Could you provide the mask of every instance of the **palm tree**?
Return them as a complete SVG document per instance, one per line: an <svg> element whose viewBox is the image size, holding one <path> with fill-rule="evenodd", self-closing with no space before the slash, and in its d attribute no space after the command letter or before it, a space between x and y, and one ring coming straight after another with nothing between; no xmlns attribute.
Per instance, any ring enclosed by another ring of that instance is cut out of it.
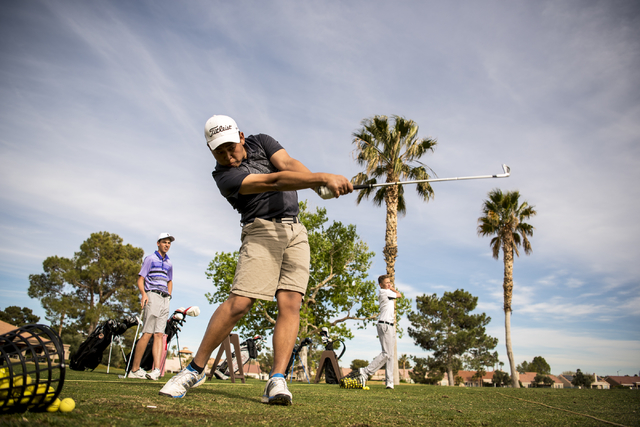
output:
<svg viewBox="0 0 640 427"><path fill-rule="evenodd" d="M397 116L392 116L394 122L390 124L387 116L375 116L361 121L362 128L353 134L356 147L356 162L366 170L358 174L352 180L354 184L375 184L379 178L385 178L385 182L397 182L403 180L421 180L430 178L428 173L431 169L417 160L429 151L433 151L437 143L435 139L427 138L418 139L418 125L413 121ZM386 272L393 284L395 280L395 262L397 255L397 215L407 213L403 186L378 187L373 198L373 204L380 207L384 200L386 207L386 220L385 243L383 253L386 264ZM418 195L426 201L433 197L433 190L428 182L415 185ZM360 190L357 199L358 204L374 192L373 188ZM399 384L396 340L394 347L395 362L394 367L394 383Z"/></svg>
<svg viewBox="0 0 640 427"><path fill-rule="evenodd" d="M519 203L520 193L516 191L504 193L499 189L495 189L488 193L489 199L484 201L482 209L483 216L478 219L478 236L494 236L490 243L494 258L499 259L500 248L503 253L504 272L503 285L504 297L505 329L507 354L510 365L513 388L519 388L518 375L512 350L510 326L510 319L512 310L513 282L513 269L514 253L519 256L518 248L522 245L526 255L530 254L532 250L531 245L527 237L533 235L534 227L524 221L529 219L537 214L533 206L529 206L527 202Z"/></svg>
<svg viewBox="0 0 640 427"><path fill-rule="evenodd" d="M398 359L398 363L402 365L403 373L403 379L406 379L406 370L407 366L410 367L410 359L408 355L406 354L402 354L400 358Z"/></svg>

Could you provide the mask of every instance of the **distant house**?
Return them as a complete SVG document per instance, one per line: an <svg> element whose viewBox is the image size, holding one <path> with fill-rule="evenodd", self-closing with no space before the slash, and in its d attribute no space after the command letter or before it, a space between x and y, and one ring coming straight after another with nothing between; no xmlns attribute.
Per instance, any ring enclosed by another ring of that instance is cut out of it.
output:
<svg viewBox="0 0 640 427"><path fill-rule="evenodd" d="M632 388L636 389L640 389L640 379L637 375L633 376L625 376L608 376L603 379L612 387L616 387L619 386Z"/></svg>
<svg viewBox="0 0 640 427"><path fill-rule="evenodd" d="M182 347L184 348L178 352L179 359L178 357L168 357L165 361L165 371L174 373L178 372L183 368L187 366L193 353L186 347Z"/></svg>
<svg viewBox="0 0 640 427"><path fill-rule="evenodd" d="M381 369L375 372L371 377L370 380L377 381L385 381L385 369ZM410 369L403 369L399 368L399 376L400 380L404 380L409 381L410 377L409 372L413 371ZM351 372L348 368L347 373Z"/></svg>
<svg viewBox="0 0 640 427"><path fill-rule="evenodd" d="M597 374L590 375L592 374L584 374L589 375L592 379L591 389L610 389L610 384L602 377L595 375ZM578 388L572 384L574 377L573 375L566 374L562 374L557 377L563 384L565 388Z"/></svg>
<svg viewBox="0 0 640 427"><path fill-rule="evenodd" d="M523 388L528 388L535 387L535 382L534 380L538 373L534 372L519 373L519 379L522 384ZM564 388L564 383L557 377L553 375L545 375L552 379L555 383L551 385L551 388Z"/></svg>

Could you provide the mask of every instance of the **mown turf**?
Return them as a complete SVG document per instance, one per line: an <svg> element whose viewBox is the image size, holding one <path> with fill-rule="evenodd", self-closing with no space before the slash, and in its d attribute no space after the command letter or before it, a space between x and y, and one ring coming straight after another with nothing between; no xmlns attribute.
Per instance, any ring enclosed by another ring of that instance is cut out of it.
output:
<svg viewBox="0 0 640 427"><path fill-rule="evenodd" d="M444 426L505 426L510 425L578 426L607 425L601 420L627 426L640 426L640 390L610 390L474 388L446 387L401 384L394 390L386 390L382 383L370 382L371 390L343 390L336 385L297 383L289 385L294 397L293 407L274 407L262 404L260 400L265 382L249 379L246 384L215 380L189 392L184 399L173 399L158 395L158 391L168 379L169 375L157 382L130 379L122 380L116 376L123 371L112 369L108 376L100 366L95 372L80 372L68 371L62 397L72 397L76 402L76 410L71 413L31 413L0 415L0 425L89 426L166 426L189 425L284 426L341 426L362 427L427 425Z"/></svg>

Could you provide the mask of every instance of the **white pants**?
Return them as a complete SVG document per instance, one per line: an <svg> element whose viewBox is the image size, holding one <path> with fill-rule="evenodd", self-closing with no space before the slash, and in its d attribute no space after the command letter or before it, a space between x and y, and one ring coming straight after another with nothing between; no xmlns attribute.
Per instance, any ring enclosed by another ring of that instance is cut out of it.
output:
<svg viewBox="0 0 640 427"><path fill-rule="evenodd" d="M385 372L385 381L387 387L394 387L394 374L393 370L394 366L394 326L382 323L377 323L377 330L380 342L383 351L364 369L364 373L369 376L374 374L384 365L386 365Z"/></svg>

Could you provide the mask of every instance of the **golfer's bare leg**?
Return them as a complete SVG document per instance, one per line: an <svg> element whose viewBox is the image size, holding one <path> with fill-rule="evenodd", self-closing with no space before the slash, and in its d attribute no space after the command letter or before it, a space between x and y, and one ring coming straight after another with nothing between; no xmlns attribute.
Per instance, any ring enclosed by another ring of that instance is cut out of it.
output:
<svg viewBox="0 0 640 427"><path fill-rule="evenodd" d="M221 305L216 310L209 321L206 332L194 358L194 363L201 367L205 367L213 351L228 337L236 323L249 311L252 306L255 299L237 295L231 294L229 298Z"/></svg>
<svg viewBox="0 0 640 427"><path fill-rule="evenodd" d="M135 372L140 369L140 363L145 350L150 339L152 335L151 333L143 333L141 337L138 339L135 350L132 364L131 368L131 372Z"/></svg>
<svg viewBox="0 0 640 427"><path fill-rule="evenodd" d="M163 337L164 333L154 333L154 340L152 350L153 359L154 363L154 368L159 369L162 363Z"/></svg>
<svg viewBox="0 0 640 427"><path fill-rule="evenodd" d="M293 350L299 329L300 310L302 298L302 294L294 291L281 290L277 292L276 296L278 307L278 315L273 335L274 363L272 373L279 373L284 374Z"/></svg>

